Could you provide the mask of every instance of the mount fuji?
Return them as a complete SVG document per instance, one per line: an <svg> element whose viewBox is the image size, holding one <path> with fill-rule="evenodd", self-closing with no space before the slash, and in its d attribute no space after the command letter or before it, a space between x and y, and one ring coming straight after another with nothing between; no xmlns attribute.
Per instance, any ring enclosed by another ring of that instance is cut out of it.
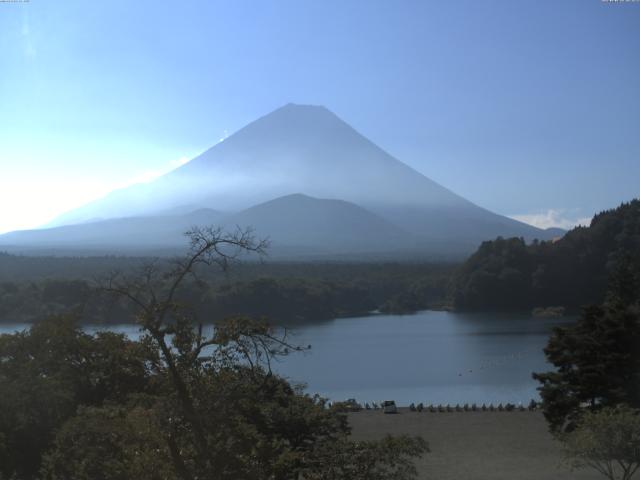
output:
<svg viewBox="0 0 640 480"><path fill-rule="evenodd" d="M268 235L276 248L296 248L306 253L421 252L431 255L471 253L482 241L501 236L546 239L557 235L491 212L461 197L390 155L324 107L288 104L256 120L184 165L151 182L114 191L103 198L60 216L47 229L13 232L0 236L0 246L49 248L93 245L102 248L131 245L179 245L184 241L176 232L176 228L185 226L193 219L225 225L254 226L257 235ZM208 211L215 211L216 215L201 215Z"/></svg>

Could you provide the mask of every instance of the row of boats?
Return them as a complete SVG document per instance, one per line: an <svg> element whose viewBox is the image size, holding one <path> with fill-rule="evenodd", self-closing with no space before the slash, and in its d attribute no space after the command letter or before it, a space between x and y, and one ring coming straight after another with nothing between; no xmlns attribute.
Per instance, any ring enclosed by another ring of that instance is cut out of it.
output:
<svg viewBox="0 0 640 480"><path fill-rule="evenodd" d="M440 404L436 405L424 405L422 402L416 405L413 403L409 405L409 410L420 412L427 411L432 413L455 412L497 411L535 411L539 406L538 402L532 400L526 408L523 404L501 403L497 405L484 403L480 406L474 403L470 405L468 404L461 405L457 404L453 406L449 404L444 405Z"/></svg>
<svg viewBox="0 0 640 480"><path fill-rule="evenodd" d="M496 405L492 403L479 405L475 403L470 404L466 403L462 405L438 404L410 403L409 410L413 412L428 412L435 413L458 412L487 412L535 411L540 407L540 403L532 399L526 407L521 403L517 404L509 403L500 403ZM362 404L358 403L355 399L348 399L347 401L334 403L334 407L346 411L375 410L381 410L385 413L397 413L396 403L392 400L383 401L379 404L375 402Z"/></svg>

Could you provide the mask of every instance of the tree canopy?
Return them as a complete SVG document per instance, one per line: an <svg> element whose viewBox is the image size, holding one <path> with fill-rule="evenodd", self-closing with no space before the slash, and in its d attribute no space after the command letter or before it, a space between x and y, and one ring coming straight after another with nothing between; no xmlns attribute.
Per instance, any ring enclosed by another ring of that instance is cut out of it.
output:
<svg viewBox="0 0 640 480"><path fill-rule="evenodd" d="M634 275L640 277L640 200L636 199L617 208L594 216L589 227L576 227L557 241L533 242L527 245L523 239L516 238L506 239L500 238L482 243L477 252L466 261L455 275L450 293L453 305L459 309L531 309L535 307L564 306L576 310L585 305L600 304L604 299L610 277L618 264L624 259L635 264Z"/></svg>
<svg viewBox="0 0 640 480"><path fill-rule="evenodd" d="M622 260L612 277L604 305L587 307L574 325L555 329L545 349L546 358L556 367L555 371L533 374L534 378L541 382L540 393L543 400L544 412L552 430L558 432L573 428L586 411L595 411L605 407L624 404L640 408L640 283L635 275L636 271L629 262Z"/></svg>
<svg viewBox="0 0 640 480"><path fill-rule="evenodd" d="M198 281L191 280L183 283L177 293L179 299L196 310L201 318L219 318L240 314L288 325L325 320L343 316L365 315L375 309L393 312L414 311L445 303L448 283L454 266L447 264L367 263L307 263L257 262L240 263L228 272L221 272L217 269L198 269ZM138 266L151 263L154 259L132 258L124 265L119 258L39 258L43 265L39 270L32 265L34 258L0 254L0 322L36 322L46 317L75 311L82 315L83 321L103 324L120 323L131 317L132 307L124 301L97 295L93 287L95 278L105 277L111 271L130 272ZM167 261L155 260L159 268L167 268Z"/></svg>
<svg viewBox="0 0 640 480"><path fill-rule="evenodd" d="M598 412L587 412L580 420L576 429L562 437L565 457L571 468L591 468L597 471L610 480L630 480L640 468L640 410L635 410L625 406L619 406L615 408L608 407Z"/></svg>

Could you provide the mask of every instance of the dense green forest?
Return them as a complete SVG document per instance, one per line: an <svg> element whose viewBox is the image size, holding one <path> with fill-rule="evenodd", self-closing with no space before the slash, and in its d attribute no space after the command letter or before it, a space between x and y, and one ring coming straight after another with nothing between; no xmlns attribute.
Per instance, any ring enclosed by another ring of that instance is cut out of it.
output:
<svg viewBox="0 0 640 480"><path fill-rule="evenodd" d="M506 239L501 238L483 243L475 254L468 259L456 274L452 284L451 300L456 309L478 310L483 309L529 309L537 307L563 306L576 311L583 305L602 303L611 274L620 264L629 264L636 275L640 275L640 200L636 199L615 209L602 212L594 217L589 227L577 227L557 241L537 242L526 244L524 240L516 238Z"/></svg>
<svg viewBox="0 0 640 480"><path fill-rule="evenodd" d="M615 407L622 404L640 409L640 277L633 265L620 263L612 273L603 304L586 306L574 324L555 328L544 351L548 361L557 368L552 371L532 374L541 384L539 389L543 402L543 410L552 431L556 433L573 429L587 410L597 411L605 407Z"/></svg>
<svg viewBox="0 0 640 480"><path fill-rule="evenodd" d="M385 312L402 313L433 307L440 307L445 303L449 280L455 264L363 263L280 263L267 261L238 263L226 272L210 269L200 271L196 280L183 284L179 293L181 299L193 307L201 319L218 319L237 314L268 318L272 323L285 324L363 314L376 310ZM18 256L0 253L0 321L37 321L50 315L73 311L78 312L87 322L120 323L131 315L121 300L102 294L95 287L115 271L127 274L142 270L150 264L168 266L167 259L155 260L147 258L103 257L71 258Z"/></svg>

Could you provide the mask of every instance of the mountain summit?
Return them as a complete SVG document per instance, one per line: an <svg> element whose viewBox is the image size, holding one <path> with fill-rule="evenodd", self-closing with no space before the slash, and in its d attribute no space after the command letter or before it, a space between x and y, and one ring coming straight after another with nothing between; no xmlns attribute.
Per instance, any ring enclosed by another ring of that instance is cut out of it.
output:
<svg viewBox="0 0 640 480"><path fill-rule="evenodd" d="M477 206L433 181L390 155L324 107L288 104L256 120L179 168L150 183L137 185L113 192L105 197L57 218L56 225L75 224L98 218L104 219L156 215L183 205L212 209L232 214L274 199L297 193L317 198L341 200L362 208L401 231L429 240L469 244L470 252L481 241L501 235L546 238L545 232L528 225L490 212Z"/></svg>
<svg viewBox="0 0 640 480"><path fill-rule="evenodd" d="M324 107L288 104L256 120L186 164L151 183L138 185L114 192L104 198L61 217L57 223L74 223L93 218L104 218L145 214L182 204L197 204L218 210L235 211L278 197L298 192L321 198L334 198L350 201L363 205L412 205L451 206L469 204L465 200L425 177L389 155Z"/></svg>

